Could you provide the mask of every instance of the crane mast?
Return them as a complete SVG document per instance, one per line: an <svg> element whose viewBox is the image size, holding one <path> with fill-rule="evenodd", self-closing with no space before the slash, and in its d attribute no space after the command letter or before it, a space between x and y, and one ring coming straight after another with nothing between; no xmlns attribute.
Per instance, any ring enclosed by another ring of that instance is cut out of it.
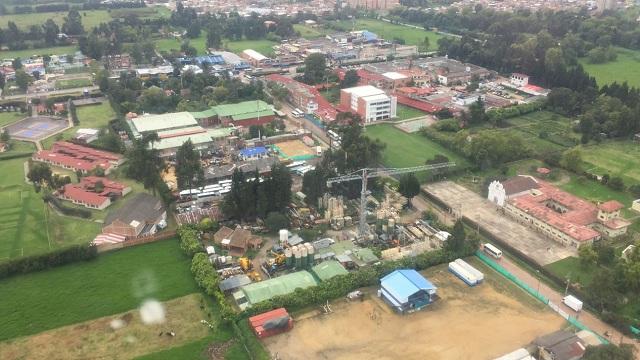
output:
<svg viewBox="0 0 640 360"><path fill-rule="evenodd" d="M360 207L359 212L358 236L361 241L365 238L368 232L368 226L366 222L366 199L369 194L367 187L368 179L386 176L390 176L421 171L426 171L452 167L456 164L452 162L445 163L402 168L365 168L357 170L349 174L344 175L328 179L327 184L329 187L334 184L357 180L361 181Z"/></svg>

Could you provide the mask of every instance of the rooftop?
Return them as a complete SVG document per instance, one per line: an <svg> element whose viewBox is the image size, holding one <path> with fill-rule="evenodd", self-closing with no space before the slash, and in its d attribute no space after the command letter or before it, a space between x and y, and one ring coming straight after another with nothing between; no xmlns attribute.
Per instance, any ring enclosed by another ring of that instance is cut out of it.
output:
<svg viewBox="0 0 640 360"><path fill-rule="evenodd" d="M118 220L126 224L130 224L133 222L149 222L157 220L165 210L160 199L146 193L138 193L127 201L123 206L109 213L104 221L104 226L110 225L113 221Z"/></svg>
<svg viewBox="0 0 640 360"><path fill-rule="evenodd" d="M257 155L266 154L267 150L264 146L261 146L257 147L247 148L240 150L240 155L244 157L252 157Z"/></svg>
<svg viewBox="0 0 640 360"><path fill-rule="evenodd" d="M366 86L361 86L344 89L342 90L358 97L364 97L376 95L385 94L384 91L381 90L373 86L369 85L364 85Z"/></svg>
<svg viewBox="0 0 640 360"><path fill-rule="evenodd" d="M317 282L309 272L303 270L255 283L250 284L242 287L242 290L250 304L256 304L262 301L270 299L276 296L288 294L294 292L297 287L302 289L317 285Z"/></svg>
<svg viewBox="0 0 640 360"><path fill-rule="evenodd" d="M176 113L170 113L157 115L147 114L131 119L131 121L139 133L152 132L194 126L199 125L193 115L188 112L178 112Z"/></svg>
<svg viewBox="0 0 640 360"><path fill-rule="evenodd" d="M408 298L412 295L421 290L428 291L437 289L434 285L415 270L411 269L403 269L401 270L396 270L381 279L381 286L398 301L402 303L408 302Z"/></svg>
<svg viewBox="0 0 640 360"><path fill-rule="evenodd" d="M245 49L244 51L243 49L243 54L257 61L260 61L268 59L267 57L260 53L252 49Z"/></svg>
<svg viewBox="0 0 640 360"><path fill-rule="evenodd" d="M399 80L406 79L407 77L407 76L398 72L387 72L382 74L382 76L392 80Z"/></svg>
<svg viewBox="0 0 640 360"><path fill-rule="evenodd" d="M613 212L621 209L625 207L624 206L623 204L615 200L610 200L603 203L598 206L599 209L605 212Z"/></svg>
<svg viewBox="0 0 640 360"><path fill-rule="evenodd" d="M340 263L336 261L331 260L329 261L325 261L317 265L312 267L311 271L322 281L324 281L339 275L345 275L349 273Z"/></svg>

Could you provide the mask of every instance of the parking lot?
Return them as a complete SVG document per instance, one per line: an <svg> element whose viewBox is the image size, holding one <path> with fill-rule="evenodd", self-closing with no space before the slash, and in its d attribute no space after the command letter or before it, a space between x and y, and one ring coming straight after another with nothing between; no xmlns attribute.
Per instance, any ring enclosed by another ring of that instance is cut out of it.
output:
<svg viewBox="0 0 640 360"><path fill-rule="evenodd" d="M519 223L498 211L495 205L472 191L454 182L446 181L444 182L434 183L423 186L423 191L437 198L453 209L454 214L465 216L492 234L530 257L543 266L571 256L577 256L577 249L566 247Z"/></svg>

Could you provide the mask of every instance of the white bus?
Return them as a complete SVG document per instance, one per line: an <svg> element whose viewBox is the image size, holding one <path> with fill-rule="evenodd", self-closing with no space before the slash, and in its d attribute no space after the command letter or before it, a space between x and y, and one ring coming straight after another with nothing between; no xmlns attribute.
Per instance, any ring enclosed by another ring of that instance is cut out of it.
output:
<svg viewBox="0 0 640 360"><path fill-rule="evenodd" d="M232 182L232 180L222 180L218 182L219 185L224 187L226 183L227 184L231 184Z"/></svg>
<svg viewBox="0 0 640 360"><path fill-rule="evenodd" d="M497 259L500 259L502 255L502 251L500 250L496 247L489 243L485 243L483 249L484 247L484 251L493 257Z"/></svg>
<svg viewBox="0 0 640 360"><path fill-rule="evenodd" d="M304 113L300 110L296 108L292 111L292 115L296 118L299 118L304 116Z"/></svg>
<svg viewBox="0 0 640 360"><path fill-rule="evenodd" d="M198 201L207 201L212 200L217 197L220 196L220 192L216 191L212 191L208 192L205 192L198 194Z"/></svg>

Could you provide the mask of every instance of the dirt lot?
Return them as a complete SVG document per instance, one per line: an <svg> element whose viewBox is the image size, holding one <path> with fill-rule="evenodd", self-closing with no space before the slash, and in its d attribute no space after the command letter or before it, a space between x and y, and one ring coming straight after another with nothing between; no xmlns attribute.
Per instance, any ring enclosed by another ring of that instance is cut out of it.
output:
<svg viewBox="0 0 640 360"><path fill-rule="evenodd" d="M423 273L438 287L438 294L441 298L424 310L404 316L395 313L375 295L375 289L366 289L369 296L365 301L350 303L343 301L332 304L333 313L329 315L320 315L315 311L295 317L294 329L288 333L266 339L265 343L272 354L277 354L279 359L403 359L474 360L491 359L505 354L531 342L536 337L560 329L565 321L519 289L485 267L473 262L487 276L484 284L471 288L446 270L446 266L438 266Z"/></svg>
<svg viewBox="0 0 640 360"><path fill-rule="evenodd" d="M208 328L199 321L208 318L200 308L201 294L193 294L163 303L165 307L165 323L145 325L141 320L140 312L136 310L44 332L36 335L0 343L0 359L6 360L15 359L127 359L191 342L204 337L208 334ZM163 334L170 331L175 332L175 337Z"/></svg>
<svg viewBox="0 0 640 360"><path fill-rule="evenodd" d="M306 145L300 140L290 140L288 141L281 142L274 144L288 157L300 156L309 155L314 155L315 153L311 148Z"/></svg>
<svg viewBox="0 0 640 360"><path fill-rule="evenodd" d="M542 265L546 265L571 256L577 256L577 249L566 247L559 243L545 237L536 231L525 226L497 211L495 205L472 191L458 184L448 181L423 185L423 190L446 203L458 213L462 212L464 216L472 220L486 230L532 258Z"/></svg>

